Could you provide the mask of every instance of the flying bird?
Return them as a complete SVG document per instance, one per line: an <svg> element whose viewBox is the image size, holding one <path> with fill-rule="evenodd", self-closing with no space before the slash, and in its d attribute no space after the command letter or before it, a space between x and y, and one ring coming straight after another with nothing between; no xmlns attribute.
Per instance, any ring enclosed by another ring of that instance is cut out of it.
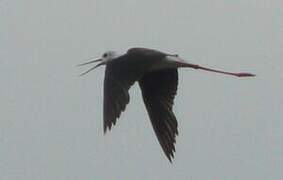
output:
<svg viewBox="0 0 283 180"><path fill-rule="evenodd" d="M170 54L152 49L142 48L131 48L126 53L121 55L114 51L105 52L100 59L95 60L77 65L81 66L98 62L98 64L80 75L83 75L102 65L106 65L104 83L103 121L104 133L114 125L115 125L117 120L125 109L130 100L129 91L130 87L136 82L138 82L142 93L143 100L145 105L152 125L159 142L165 154L171 163L174 157L176 137L178 134L178 123L175 115L172 109L175 95L176 95L178 82L178 68L189 68L198 69L239 77L250 77L256 75L249 73L235 73L217 70L186 62L176 54Z"/></svg>

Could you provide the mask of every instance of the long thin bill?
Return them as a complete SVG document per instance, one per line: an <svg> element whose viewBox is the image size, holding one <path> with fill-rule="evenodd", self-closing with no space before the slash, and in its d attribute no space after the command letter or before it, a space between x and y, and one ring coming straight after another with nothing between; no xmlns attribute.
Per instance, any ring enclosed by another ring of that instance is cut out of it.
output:
<svg viewBox="0 0 283 180"><path fill-rule="evenodd" d="M102 61L102 59L96 59L98 60L94 60L84 63L76 65L79 67L79 66L83 66L88 64L92 64L93 63Z"/></svg>
<svg viewBox="0 0 283 180"><path fill-rule="evenodd" d="M88 70L79 75L80 76L82 76L88 73L98 67L104 64L102 61L101 63L100 63Z"/></svg>

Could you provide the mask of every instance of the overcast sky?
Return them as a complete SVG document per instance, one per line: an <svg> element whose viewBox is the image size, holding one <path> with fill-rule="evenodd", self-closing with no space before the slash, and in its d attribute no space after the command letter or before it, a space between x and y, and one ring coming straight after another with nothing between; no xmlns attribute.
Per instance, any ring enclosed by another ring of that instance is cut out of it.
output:
<svg viewBox="0 0 283 180"><path fill-rule="evenodd" d="M283 0L240 0L236 1L222 0L181 0L177 1L161 0L126 0L122 1L108 0L83 0L79 1L61 0L0 0L0 7L0 180L29 180L33 179L48 180L58 180L97 179L102 180L149 179L238 180L250 180L283 179L283 173L283 104L283 49ZM131 102L111 132L103 135L102 121L103 87L104 68L100 68L83 77L77 75L86 70L74 66L92 58L100 57L103 52L111 49L122 53L132 46L139 46L158 49L170 53L177 53L187 61L231 71L245 71L257 74L256 78L241 79L188 69L179 70L179 87L174 108L179 124L175 158L172 165L165 157L155 135L143 104L140 91L136 84L130 91Z"/></svg>

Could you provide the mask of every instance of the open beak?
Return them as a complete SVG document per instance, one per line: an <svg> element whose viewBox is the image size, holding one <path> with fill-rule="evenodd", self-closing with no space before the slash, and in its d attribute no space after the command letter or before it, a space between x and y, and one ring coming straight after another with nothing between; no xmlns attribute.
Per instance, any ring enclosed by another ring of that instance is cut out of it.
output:
<svg viewBox="0 0 283 180"><path fill-rule="evenodd" d="M79 68L79 66L83 66L89 64L91 64L97 62L102 61L102 59L96 59L98 60L93 60L88 62L77 65Z"/></svg>
<svg viewBox="0 0 283 180"><path fill-rule="evenodd" d="M105 64L106 63L101 60L103 59L96 59L98 60L93 60L88 62L77 65L78 67L83 66L89 64L95 63L96 62L100 62L100 63L90 69L85 72L84 72L78 76L82 76L93 70L98 67Z"/></svg>

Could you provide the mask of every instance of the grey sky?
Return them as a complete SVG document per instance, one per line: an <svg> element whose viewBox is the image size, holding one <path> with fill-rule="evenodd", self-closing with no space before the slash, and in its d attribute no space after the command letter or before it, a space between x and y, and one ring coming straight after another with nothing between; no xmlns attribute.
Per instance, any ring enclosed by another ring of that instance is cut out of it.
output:
<svg viewBox="0 0 283 180"><path fill-rule="evenodd" d="M283 50L283 2L279 0L240 0L236 1L220 0L181 0L177 1L161 0L126 0L122 1L98 0L71 1L67 0L12 0L0 0L0 80L1 84L0 107L0 179L6 180L31 179L49 180L54 179L66 180L87 179L185 179L201 180L205 179L230 180L245 179L250 180L283 179L283 174L283 123L282 119L283 85ZM110 49L122 52L133 46L143 46L178 54L189 61L200 64L232 71L247 71L257 74L257 78L241 79L188 69L179 71L180 83L174 109L179 122L179 133L176 146L177 150L174 162L170 164L164 155L155 136L142 101L139 88L135 85L130 91L131 101L115 128L104 137L102 126L102 88L104 68L100 68L81 78L77 76L85 69L77 69L75 65L100 56L105 51Z"/></svg>

